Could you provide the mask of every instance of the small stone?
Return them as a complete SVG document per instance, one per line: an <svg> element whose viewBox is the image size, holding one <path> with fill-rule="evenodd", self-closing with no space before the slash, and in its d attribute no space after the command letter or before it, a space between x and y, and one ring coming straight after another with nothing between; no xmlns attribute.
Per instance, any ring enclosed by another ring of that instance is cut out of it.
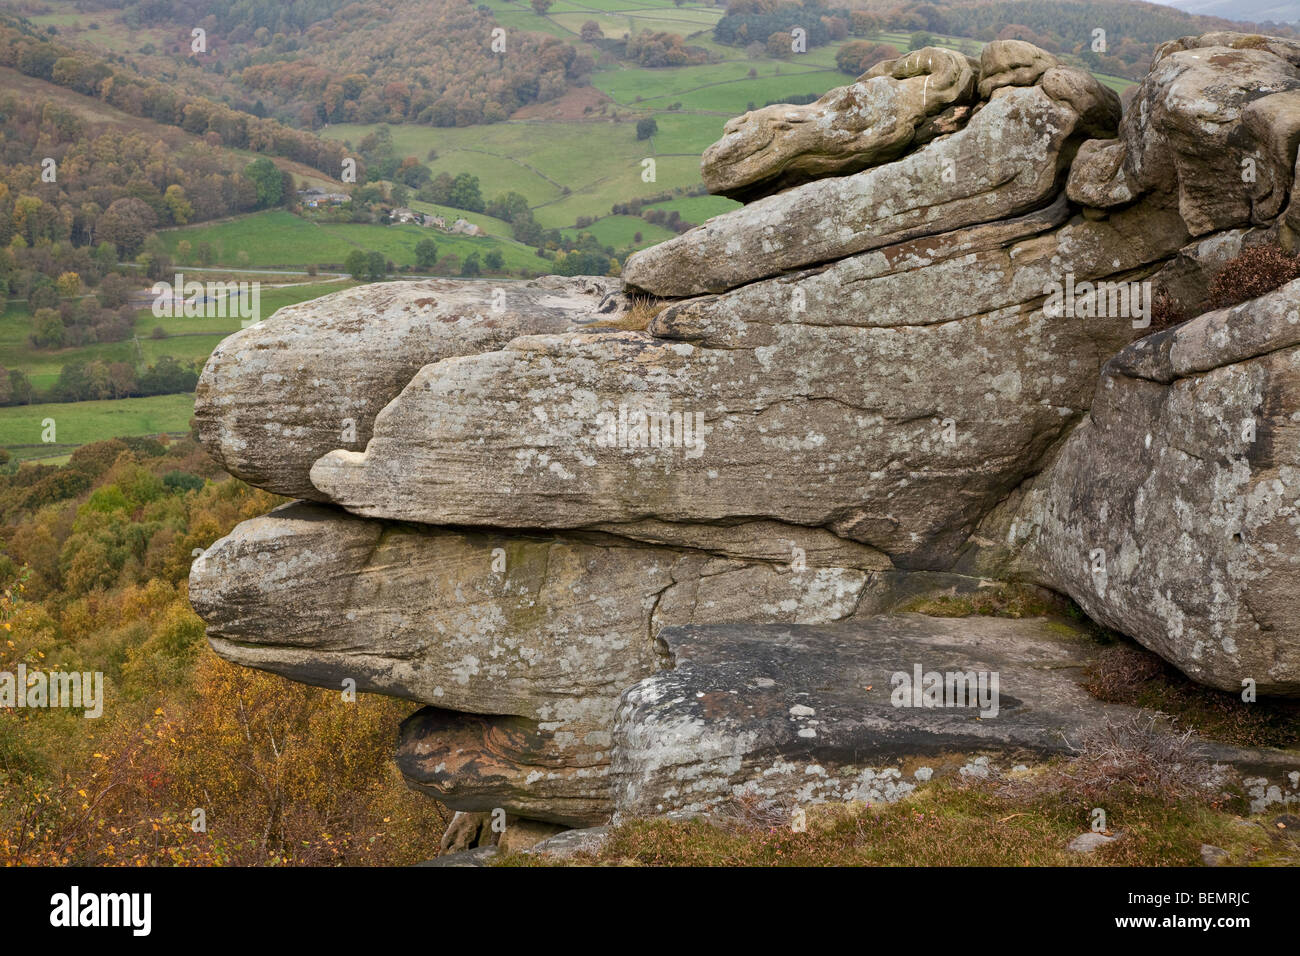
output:
<svg viewBox="0 0 1300 956"><path fill-rule="evenodd" d="M1213 867L1225 865L1229 859L1229 855L1227 851L1219 847L1208 844L1201 844L1200 851L1201 858L1205 865Z"/></svg>
<svg viewBox="0 0 1300 956"><path fill-rule="evenodd" d="M468 850L446 854L435 859L416 864L422 867L482 867L489 866L500 853L498 846L484 846Z"/></svg>
<svg viewBox="0 0 1300 956"><path fill-rule="evenodd" d="M1081 853L1091 853L1100 847L1114 842L1119 839L1122 834L1117 832L1111 835L1104 833L1090 831L1083 833L1071 840L1067 847L1070 852Z"/></svg>
<svg viewBox="0 0 1300 956"><path fill-rule="evenodd" d="M542 856L553 859L566 859L578 854L596 854L609 839L610 826L598 826L594 827L568 830L542 840L523 852L526 854Z"/></svg>

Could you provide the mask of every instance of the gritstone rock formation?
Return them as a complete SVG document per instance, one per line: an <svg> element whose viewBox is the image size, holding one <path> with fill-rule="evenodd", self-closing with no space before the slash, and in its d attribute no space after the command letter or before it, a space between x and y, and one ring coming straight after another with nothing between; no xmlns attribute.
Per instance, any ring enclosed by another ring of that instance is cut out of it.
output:
<svg viewBox="0 0 1300 956"><path fill-rule="evenodd" d="M913 596L1013 579L1054 590L1211 687L1300 697L1300 281L1229 309L1208 310L1209 277L1243 249L1268 242L1295 249L1300 223L1295 177L1300 133L1300 47L1244 34L1211 34L1164 45L1122 119L1118 98L1090 75L1018 40L986 44L978 61L932 48L887 62L808 107L772 106L731 122L702 163L706 184L751 203L628 259L621 280L553 277L528 283L426 282L371 285L289 308L225 340L205 368L195 409L204 443L234 475L301 501L240 525L194 563L190 595L222 657L330 688L345 682L426 705L403 724L397 762L411 785L466 813L505 809L534 838L623 815L704 810L748 792L779 803L899 797L935 772L972 773L1065 750L1072 734L1125 714L1088 696L1079 680L1096 647L1078 630L1050 620L946 619L896 613ZM1298 756L1202 745L1207 756L1280 782L1276 800L1300 800ZM956 701L892 693L914 670L976 694ZM1165 331L1152 328L1154 286L1195 319ZM630 327L634 294L657 300L648 328Z"/></svg>

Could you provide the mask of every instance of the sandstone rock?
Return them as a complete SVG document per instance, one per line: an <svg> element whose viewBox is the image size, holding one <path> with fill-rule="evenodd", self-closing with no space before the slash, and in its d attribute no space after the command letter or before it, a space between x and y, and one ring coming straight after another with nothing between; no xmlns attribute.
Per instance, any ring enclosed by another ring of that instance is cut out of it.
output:
<svg viewBox="0 0 1300 956"><path fill-rule="evenodd" d="M1262 693L1300 694L1296 522L1300 521L1300 287L1142 339L1141 313L1062 312L1061 284L1157 281L1198 310L1212 269L1254 241L1300 242L1300 204L1293 189L1300 134L1300 43L1219 33L1166 45L1117 129L1117 98L1090 77L1023 43L986 45L978 78L962 56L921 52L885 64L810 108L776 107L734 124L707 164L718 188L744 196L784 189L625 262L625 288L676 298L641 331L623 331L631 301L610 280L553 278L505 287L505 310L494 310L489 283L392 283L297 307L224 342L205 372L198 403L203 438L229 470L268 489L311 499L241 525L194 564L190 594L222 656L337 690L343 682L429 704L402 724L397 761L408 783L457 809L447 849L488 841L483 814L506 810L521 845L558 827L602 824L614 812L695 815L747 793L784 805L828 799L893 800L936 774L986 777L1066 749L1073 733L1128 711L1090 699L1076 682L1093 646L1044 622L876 615L929 588L977 589L993 571L1068 593L1098 620L1131 634L1203 682L1233 690L1248 676ZM892 677L923 670L998 673L998 713L891 706ZM1300 803L1300 756L1201 744L1201 756L1256 773L1245 782L1253 810ZM481 846L446 858L477 864L499 851Z"/></svg>
<svg viewBox="0 0 1300 956"><path fill-rule="evenodd" d="M1031 86L1037 84L1047 70L1060 64L1056 57L1032 44L1021 40L999 40L985 44L980 53L978 93L982 100L988 100L995 90L1007 86Z"/></svg>
<svg viewBox="0 0 1300 956"><path fill-rule="evenodd" d="M1206 866L1214 867L1223 866L1230 862L1230 856L1227 851L1222 848L1208 844L1202 844L1200 848L1200 855L1203 862Z"/></svg>
<svg viewBox="0 0 1300 956"><path fill-rule="evenodd" d="M479 847L469 850L453 852L416 865L426 867L482 867L491 866L501 852L496 845Z"/></svg>
<svg viewBox="0 0 1300 956"><path fill-rule="evenodd" d="M607 821L611 806L608 778L608 755L589 746L557 748L554 734L539 730L538 722L521 717L483 716L424 707L401 725L396 761L409 787L428 794L452 809L489 813L497 808L538 820L579 827Z"/></svg>
<svg viewBox="0 0 1300 956"><path fill-rule="evenodd" d="M1089 418L1070 436L1052 467L1027 497L1013 534L1027 543L1025 558L1036 581L1071 595L1092 618L1131 636L1200 682L1238 693L1249 679L1261 694L1300 696L1300 647L1291 637L1300 614L1300 553L1295 526L1300 509L1300 351L1300 284L1297 280L1275 293L1232 308L1213 312L1129 346L1107 364Z"/></svg>
<svg viewBox="0 0 1300 956"><path fill-rule="evenodd" d="M1082 134L1079 114L1068 103L1054 101L1042 87L1000 89L962 130L891 163L848 176L815 181L757 201L628 258L622 274L626 285L662 296L683 296L722 291L759 279L911 239L1018 215L1050 202L1073 150L1066 146Z"/></svg>
<svg viewBox="0 0 1300 956"><path fill-rule="evenodd" d="M1071 167L1067 187L1067 196L1073 201L1085 206L1108 208L1125 205L1133 201L1138 196L1127 179L1124 164L1128 148L1119 140L1094 140L1082 143Z"/></svg>
<svg viewBox="0 0 1300 956"><path fill-rule="evenodd" d="M615 803L622 816L658 815L674 809L701 811L751 792L777 805L801 805L828 800L892 801L915 789L917 767L975 768L963 754L1040 755L1066 752L1080 729L1132 711L1093 700L1078 684L1082 669L1096 648L1087 639L1039 619L933 618L905 613L831 626L713 626L663 629L659 634L674 665L638 683L622 696L614 731ZM985 673L987 690L996 674L997 696L994 706L921 707L895 675L912 680L918 667L924 673Z"/></svg>
<svg viewBox="0 0 1300 956"><path fill-rule="evenodd" d="M491 830L491 813L468 813L459 811L455 813L440 841L440 855L458 853L481 846L488 846L497 844L497 834Z"/></svg>
<svg viewBox="0 0 1300 956"><path fill-rule="evenodd" d="M1153 59L1153 66L1173 53L1216 47L1245 50L1264 50L1295 66L1300 67L1300 40L1230 31L1213 31L1197 36L1186 36L1157 46Z"/></svg>
<svg viewBox="0 0 1300 956"><path fill-rule="evenodd" d="M1192 236L1269 221L1278 215L1289 192L1296 164L1296 144L1300 134L1300 110L1295 93L1300 87L1300 65L1274 52L1267 43L1255 43L1243 35L1218 35L1218 40L1232 40L1233 46L1214 46L1209 35L1204 46L1164 46L1121 122L1117 140L1089 148L1071 171L1067 194L1077 202L1104 207L1125 204L1148 192L1168 192L1177 196L1180 212Z"/></svg>
<svg viewBox="0 0 1300 956"><path fill-rule="evenodd" d="M938 773L987 778L1001 767L1055 754L1072 754L1090 731L1133 718L1132 708L1097 701L1081 686L1084 670L1100 647L1081 631L1049 619L944 618L892 613L829 625L719 625L664 628L660 633L666 666L622 694L613 731L615 818L705 812L746 795L785 809L825 801L889 802L901 798ZM1227 767L1262 776L1245 780L1281 803L1283 787L1300 794L1300 752L1236 747L1198 740L1191 751L1221 775Z"/></svg>
<svg viewBox="0 0 1300 956"><path fill-rule="evenodd" d="M1069 105L1079 117L1079 130L1088 136L1105 137L1112 135L1121 119L1122 110L1118 94L1104 85L1090 72L1076 68L1059 66L1048 69L1042 76L1040 84L1044 92L1054 101Z"/></svg>
<svg viewBox="0 0 1300 956"><path fill-rule="evenodd" d="M412 781L440 794L452 809L484 812L500 807L525 817L571 824L599 822L608 815L608 739L617 695L658 665L652 635L665 624L721 619L832 621L853 616L877 582L869 570L889 567L885 557L852 543L831 548L825 539L770 523L761 527L762 543L745 544L745 526L703 532L713 551L639 544L613 535L553 536L425 528L363 520L320 505L296 503L241 524L196 561L191 572L190 599L207 624L211 646L225 659L337 690L350 678L359 691L375 691L438 705L403 728L403 749ZM641 533L670 539L671 530L651 523Z"/></svg>
<svg viewBox="0 0 1300 956"><path fill-rule="evenodd" d="M568 831L560 825L516 817L508 817L507 825L497 844L502 853L517 853L524 852L538 844L554 838L558 834Z"/></svg>
<svg viewBox="0 0 1300 956"><path fill-rule="evenodd" d="M268 491L313 500L321 497L307 477L311 464L325 452L342 447L364 448L375 414L397 395L420 367L438 359L494 349L520 334L565 331L616 318L630 307L614 280L591 277L574 278L549 277L525 283L461 282L452 280L393 282L350 289L278 310L273 316L222 340L209 358L197 387L195 411L200 437L210 454L230 473Z"/></svg>
<svg viewBox="0 0 1300 956"><path fill-rule="evenodd" d="M606 825L588 828L567 830L539 842L524 852L529 855L542 856L553 859L570 859L576 856L596 854L601 851L609 839L611 828Z"/></svg>
<svg viewBox="0 0 1300 956"><path fill-rule="evenodd" d="M428 365L379 417L366 452L334 451L313 466L312 480L331 500L361 515L438 524L612 528L637 521L732 523L757 518L826 529L889 554L900 566L941 569L983 514L1035 468L1043 453L1087 407L1103 359L1142 333L1126 315L1094 320L1042 312L1047 286L1066 278L1134 278L1185 242L1178 217L1151 205L1101 222L1074 221L1052 231L1067 213L1062 202L1040 212L847 258L823 270L759 282L717 297L689 300L660 313L648 334L629 332L519 338L499 352ZM675 424L669 436L650 435L642 448L618 427L645 408Z"/></svg>
<svg viewBox="0 0 1300 956"><path fill-rule="evenodd" d="M877 65L849 86L836 88L808 106L778 104L749 112L726 123L723 137L705 151L701 165L702 178L709 191L745 201L821 177L852 173L894 158L913 146L923 121L949 107L973 101L976 73L967 57L947 50L927 47Z"/></svg>

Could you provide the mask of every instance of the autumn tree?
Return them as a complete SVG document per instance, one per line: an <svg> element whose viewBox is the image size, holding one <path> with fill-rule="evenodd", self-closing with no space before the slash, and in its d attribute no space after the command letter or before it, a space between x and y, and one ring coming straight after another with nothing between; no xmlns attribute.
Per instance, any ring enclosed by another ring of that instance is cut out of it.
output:
<svg viewBox="0 0 1300 956"><path fill-rule="evenodd" d="M156 223L156 217L152 209L140 199L133 197L124 197L113 202L100 217L96 225L97 238L113 243L122 257L131 258L137 253Z"/></svg>
<svg viewBox="0 0 1300 956"><path fill-rule="evenodd" d="M183 187L178 184L170 184L164 194L164 201L170 213L173 222L178 225L183 225L189 222L194 213L193 206L189 203Z"/></svg>
<svg viewBox="0 0 1300 956"><path fill-rule="evenodd" d="M865 41L851 41L841 46L836 55L836 65L843 72L855 77L864 73L877 63L890 59L896 58L898 54L894 47L886 44L872 43Z"/></svg>

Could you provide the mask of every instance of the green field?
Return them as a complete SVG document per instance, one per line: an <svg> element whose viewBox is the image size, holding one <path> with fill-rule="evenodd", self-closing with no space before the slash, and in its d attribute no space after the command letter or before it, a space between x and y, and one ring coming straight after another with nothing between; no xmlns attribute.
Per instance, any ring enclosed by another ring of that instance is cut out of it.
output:
<svg viewBox="0 0 1300 956"><path fill-rule="evenodd" d="M561 230L567 238L575 238L582 232L591 233L602 245L614 247L617 251L630 246L641 248L658 243L672 237L675 233L661 226L647 222L639 217L627 216L608 216L581 230L573 229ZM641 241L637 242L635 238L637 233L641 234Z"/></svg>
<svg viewBox="0 0 1300 956"><path fill-rule="evenodd" d="M511 190L524 194L540 224L574 239L582 230L616 250L645 247L670 238L675 233L638 217L611 215L614 204L700 185L699 155L721 135L725 121L755 106L823 92L852 80L835 66L840 44L862 38L907 50L911 35L895 31L838 42L779 59L715 43L710 29L725 12L722 6L667 0L556 0L544 17L535 13L526 0L482 0L506 29L544 32L564 39L601 62L587 90L575 90L577 107L541 103L513 120L484 126L441 128L404 124L389 126L397 153L422 160L434 149L438 158L426 163L434 174L470 172L478 177L485 200ZM209 243L218 267L299 271L312 264L336 272L353 249L381 253L399 268L414 266L414 245L428 237L438 245L440 262L499 249L508 272L534 274L547 268L531 248L513 240L509 223L487 216L410 200L411 208L453 219L463 216L488 234L470 238L412 225L330 224L276 210L160 232L173 256L182 240L191 244L190 258L176 267L199 279L220 277L193 271L197 245ZM130 362L140 369L167 354L185 362L202 361L222 338L239 328L239 319L158 318L141 309L132 340L51 351L29 347L30 317L21 300L0 314L0 365L24 371L38 389L50 389L66 362L99 359ZM31 424L49 416L38 409L54 408L60 447L112 435L182 430L189 415L190 396L0 409L0 445L33 444ZM587 20L594 20L608 39L643 30L674 32L712 53L719 62L656 70L614 61L597 46L582 42L577 35ZM124 52L168 38L157 31L131 33L109 12L61 12L34 15L35 22L56 27L66 36ZM274 287L262 277L262 314L354 284L324 275L317 279L278 277ZM739 206L734 201L712 196L681 197L653 205L698 224ZM375 124L332 124L318 134L357 145ZM932 43L977 56L983 43L967 38L934 35ZM636 122L653 116L659 130L647 140L637 140ZM1103 83L1119 92L1132 84L1123 78L1097 75ZM294 166L297 178L323 184L312 170ZM654 181L642 179L645 159L655 160ZM55 451L46 447L21 452L21 458ZM578 231L579 217L595 221Z"/></svg>
<svg viewBox="0 0 1300 956"><path fill-rule="evenodd" d="M188 432L195 399L192 393L112 400L0 407L0 445L17 458L27 460L68 454L75 446L112 437ZM53 419L55 443L47 443L42 440L49 421Z"/></svg>
<svg viewBox="0 0 1300 956"><path fill-rule="evenodd" d="M684 220L698 225L709 219L741 207L740 203L722 196L684 197L654 204L651 208L669 211L677 211Z"/></svg>
<svg viewBox="0 0 1300 956"><path fill-rule="evenodd" d="M140 309L135 320L136 339L55 350L38 350L29 346L30 316L24 303L16 302L0 316L0 366L25 372L35 387L45 391L55 384L64 365L76 361L124 361L142 369L168 354L184 363L205 361L218 342L242 326L239 318L215 318L155 317L149 309ZM77 445L110 437L186 431L194 397L187 394L86 402L54 403L0 408L0 445L20 459L40 458L47 461L54 453L65 454ZM356 285L352 280L313 281L261 289L260 312L265 318L287 305L312 299ZM55 418L57 448L41 442L41 421ZM167 332L164 338L151 337L156 326ZM188 278L204 279L204 273L192 273Z"/></svg>
<svg viewBox="0 0 1300 956"><path fill-rule="evenodd" d="M302 268L311 264L341 265L352 250L378 251L399 266L415 266L415 245L423 238L431 238L438 246L440 258L453 253L463 260L474 252L482 259L492 248L501 251L506 269L513 271L525 269L535 272L538 267L534 249L502 236L464 237L417 225L320 224L281 210L271 210L216 223L175 228L159 233L173 256L182 239L195 248L203 241L212 245L218 265L231 266L242 265L251 268ZM246 263L239 259L239 252L247 254ZM476 217L486 225L491 217ZM506 227L503 222L492 228Z"/></svg>
<svg viewBox="0 0 1300 956"><path fill-rule="evenodd" d="M221 339L240 328L240 318L215 318L155 317L148 308L138 311L135 322L135 339L59 349L34 349L28 342L32 319L24 302L14 301L0 316L0 366L25 372L36 389L47 390L56 383L63 365L78 361L128 362L140 367L153 364L162 356L169 355L185 363L205 360ZM355 285L351 280L334 280L275 287L264 286L261 290L260 312L266 317L285 305L314 298ZM160 326L168 336L154 339L153 331ZM204 281L204 273L191 273L188 278Z"/></svg>

